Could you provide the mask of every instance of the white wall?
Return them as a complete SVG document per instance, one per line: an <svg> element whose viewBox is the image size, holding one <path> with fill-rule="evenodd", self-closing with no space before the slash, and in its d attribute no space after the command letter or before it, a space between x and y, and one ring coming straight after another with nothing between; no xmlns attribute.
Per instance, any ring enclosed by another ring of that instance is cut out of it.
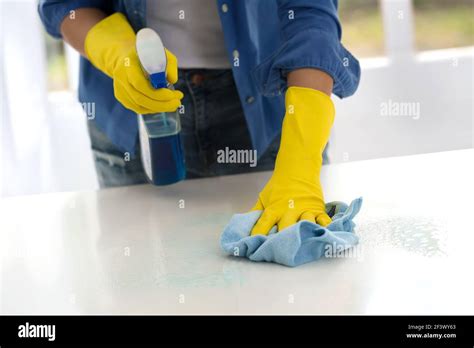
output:
<svg viewBox="0 0 474 348"><path fill-rule="evenodd" d="M70 92L48 94L47 90L45 45L42 26L37 12L36 0L9 1L0 1L0 63L0 71L1 100L0 177L0 196L5 196L97 188L97 181L94 169L85 124L85 118L74 95Z"/></svg>
<svg viewBox="0 0 474 348"><path fill-rule="evenodd" d="M474 47L466 48L434 51L421 53L410 60L391 61L387 59L371 59L362 61L363 69L360 87L355 96L342 100L335 100L337 113L330 151L331 159L336 162L357 160L468 148L473 146L473 67ZM382 116L382 103L390 101L395 102L410 102L419 103L420 110L419 119L415 116Z"/></svg>

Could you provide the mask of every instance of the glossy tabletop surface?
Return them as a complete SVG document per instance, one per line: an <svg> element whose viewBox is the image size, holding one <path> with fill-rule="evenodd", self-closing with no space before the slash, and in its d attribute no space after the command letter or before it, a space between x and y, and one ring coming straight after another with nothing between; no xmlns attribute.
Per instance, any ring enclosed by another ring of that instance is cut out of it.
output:
<svg viewBox="0 0 474 348"><path fill-rule="evenodd" d="M439 153L328 165L323 168L322 176L327 200L349 201L362 195L365 203L356 219L356 232L361 238L359 246L339 258L327 259L293 268L267 263L257 263L224 255L219 246L219 236L232 214L249 209L271 173L267 172L187 181L169 187L135 186L87 192L62 193L6 198L1 201L0 235L1 267L0 290L0 313L8 314L286 314L474 314L473 247L474 243L473 212L473 149Z"/></svg>

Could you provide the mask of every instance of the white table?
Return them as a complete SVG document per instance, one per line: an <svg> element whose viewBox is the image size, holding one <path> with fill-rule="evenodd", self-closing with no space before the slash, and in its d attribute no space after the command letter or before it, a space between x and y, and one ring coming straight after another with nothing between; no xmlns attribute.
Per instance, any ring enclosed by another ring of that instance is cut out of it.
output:
<svg viewBox="0 0 474 348"><path fill-rule="evenodd" d="M91 192L62 193L11 198L2 200L0 225L1 271L0 312L4 314L50 314L151 313L161 314L280 313L461 314L474 314L473 292L474 240L473 215L473 150L449 152L330 165L323 168L323 179L327 200L349 200L359 196L364 196L364 205L356 221L362 244L345 258L322 260L295 268L265 263L258 263L223 255L218 243L221 231L233 213L244 211L251 207L270 173L249 174L188 181L162 188L144 185Z"/></svg>

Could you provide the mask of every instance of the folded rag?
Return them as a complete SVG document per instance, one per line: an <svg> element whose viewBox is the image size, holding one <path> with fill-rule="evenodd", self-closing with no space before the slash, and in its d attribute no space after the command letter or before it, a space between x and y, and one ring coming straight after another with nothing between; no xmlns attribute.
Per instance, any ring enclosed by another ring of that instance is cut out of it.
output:
<svg viewBox="0 0 474 348"><path fill-rule="evenodd" d="M241 257L246 257L253 261L262 261L273 262L292 267L317 260L329 252L333 255L357 244L359 239L353 232L355 224L352 220L360 210L363 198L356 198L349 206L342 202L332 202L325 204L326 212L333 220L327 227L323 227L318 224L307 221L301 221L277 233L274 225L268 236L262 235L250 236L250 231L263 211L253 211L243 214L235 214L225 228L221 236L220 243L223 250L228 254Z"/></svg>

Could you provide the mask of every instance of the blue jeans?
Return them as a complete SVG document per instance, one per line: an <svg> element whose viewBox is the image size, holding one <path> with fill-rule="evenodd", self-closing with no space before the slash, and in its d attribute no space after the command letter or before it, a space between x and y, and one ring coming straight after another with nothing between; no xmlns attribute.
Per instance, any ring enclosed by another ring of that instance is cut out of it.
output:
<svg viewBox="0 0 474 348"><path fill-rule="evenodd" d="M174 87L184 93L182 103L185 112L181 116L182 129L181 134L185 155L186 165L186 175L188 179L268 170L272 170L278 150L280 140L278 136L258 160L256 166L252 167L249 163L219 163L218 158L218 151L228 148L232 150L253 150L247 126L231 70L180 69L179 74L179 79ZM132 158L118 149L96 126L94 120L88 120L88 127L100 188L127 185L140 184L148 182L142 166L138 141L136 156Z"/></svg>

